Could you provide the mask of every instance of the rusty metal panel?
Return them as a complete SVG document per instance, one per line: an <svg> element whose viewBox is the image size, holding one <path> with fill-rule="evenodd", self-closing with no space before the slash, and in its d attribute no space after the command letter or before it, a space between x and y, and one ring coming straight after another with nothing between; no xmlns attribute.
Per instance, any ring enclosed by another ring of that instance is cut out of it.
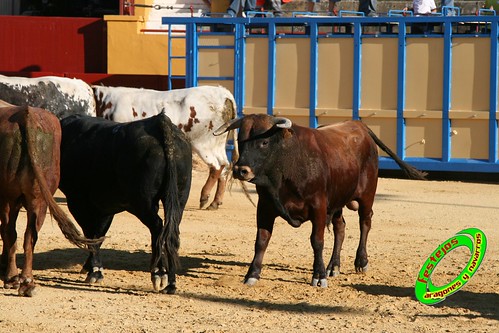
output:
<svg viewBox="0 0 499 333"><path fill-rule="evenodd" d="M0 71L41 72L69 72L92 73L105 73L107 68L107 53L105 25L102 19L96 18L33 17L19 16L2 16L0 20Z"/></svg>

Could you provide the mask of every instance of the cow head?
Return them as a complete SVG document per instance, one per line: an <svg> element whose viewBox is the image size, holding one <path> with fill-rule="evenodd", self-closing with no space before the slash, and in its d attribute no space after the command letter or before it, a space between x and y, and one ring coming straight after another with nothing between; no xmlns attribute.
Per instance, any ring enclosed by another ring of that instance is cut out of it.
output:
<svg viewBox="0 0 499 333"><path fill-rule="evenodd" d="M285 118L274 117L262 114L255 115L250 115L227 122L214 132L215 135L220 135L230 130L239 129L238 138L239 159L235 164L233 168L234 177L240 180L249 181L258 185L265 185L270 177L270 174L285 153L287 140L292 137L291 122L289 119Z"/></svg>

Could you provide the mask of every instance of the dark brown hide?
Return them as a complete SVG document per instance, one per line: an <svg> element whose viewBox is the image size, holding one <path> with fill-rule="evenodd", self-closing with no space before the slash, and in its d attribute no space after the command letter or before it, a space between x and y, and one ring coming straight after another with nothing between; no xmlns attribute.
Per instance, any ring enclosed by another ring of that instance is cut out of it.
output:
<svg viewBox="0 0 499 333"><path fill-rule="evenodd" d="M345 225L342 213L343 206L358 207L361 236L354 264L357 272L366 271L368 262L366 246L368 233L371 227L372 208L377 185L378 169L378 146L388 153L404 170L413 172L416 178L423 175L402 161L378 139L366 125L359 121L349 121L314 129L294 125L286 118L276 118L266 115L250 115L226 124L216 131L217 134L223 131L239 128L238 144L240 156L233 169L235 178L255 183L259 198L257 212L257 223L258 229L255 247L255 255L245 279L246 283L253 284L260 278L263 256L272 234L275 218L279 216L283 218L294 227L299 227L303 222L311 220L312 224L311 244L314 252L314 259L312 285L327 286L327 275L339 275L340 263L340 252L345 232ZM325 225L333 223L334 239L333 254L326 271L323 260L324 235Z"/></svg>
<svg viewBox="0 0 499 333"><path fill-rule="evenodd" d="M0 108L0 218L1 224L0 228L3 245L1 264L2 269L5 273L4 280L6 288L19 288L19 295L31 296L35 287L32 271L33 254L35 245L46 214L47 204L67 239L82 248L86 243L69 219L55 202L52 196L58 187L60 176L60 154L61 132L59 121L56 116L49 112L38 108L12 106ZM25 259L21 274L18 274L16 262L16 220L21 207L25 208L27 212L27 225L24 237L24 246Z"/></svg>

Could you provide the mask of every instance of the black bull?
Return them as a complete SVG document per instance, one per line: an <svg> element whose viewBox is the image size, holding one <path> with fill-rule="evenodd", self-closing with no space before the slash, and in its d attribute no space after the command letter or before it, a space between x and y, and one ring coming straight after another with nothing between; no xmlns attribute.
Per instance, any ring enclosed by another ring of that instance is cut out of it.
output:
<svg viewBox="0 0 499 333"><path fill-rule="evenodd" d="M182 132L173 125L168 117L162 113L144 120L123 124L103 119L85 116L71 116L61 120L62 133L61 156L61 175L60 188L66 196L69 209L88 238L96 238L105 236L116 213L127 211L134 215L150 229L152 250L151 267L151 277L155 291L164 290L169 293L175 293L175 276L179 258L179 226L188 197L190 189L192 170L192 148ZM99 252L100 245L94 247L95 252L90 254L83 268L88 273L87 280L90 284L103 280L103 268ZM164 207L164 224L158 213L160 200Z"/></svg>
<svg viewBox="0 0 499 333"><path fill-rule="evenodd" d="M377 185L378 171L378 157L377 146L391 156L411 179L425 179L425 174L404 162L385 145L376 136L366 125L359 121L349 121L316 129L312 129L292 124L290 120L285 118L276 118L266 115L250 115L227 123L214 132L219 134L239 127L238 142L240 156L233 169L234 178L254 183L259 197L257 208L257 233L254 258L245 277L245 283L251 285L257 282L261 273L263 257L271 237L276 216L280 216L294 227L298 227L304 222L310 220L312 225L311 243L314 253L312 285L327 286L327 276L339 275L340 270L340 253L345 234L345 224L342 212L344 206L358 211L360 227L360 240L354 263L357 272L365 272L368 266L367 237L371 227L372 209ZM326 269L323 258L324 236L325 226L333 223L334 244L332 257Z"/></svg>

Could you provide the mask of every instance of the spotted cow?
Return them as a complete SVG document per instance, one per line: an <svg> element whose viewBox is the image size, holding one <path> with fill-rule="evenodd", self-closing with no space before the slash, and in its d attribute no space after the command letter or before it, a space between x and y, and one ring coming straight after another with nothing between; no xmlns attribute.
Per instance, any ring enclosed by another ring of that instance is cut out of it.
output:
<svg viewBox="0 0 499 333"><path fill-rule="evenodd" d="M0 75L0 99L12 104L20 106L29 106L42 108L54 114L60 119L72 114L82 114L92 116L96 115L95 101L91 87L84 81L77 79L53 76L47 76L35 78L15 77Z"/></svg>
<svg viewBox="0 0 499 333"><path fill-rule="evenodd" d="M217 184L216 194L213 201L207 209L216 209L222 204L227 178L227 169L229 162L226 152L226 144L228 133L219 137L213 135L213 130L236 117L236 104L233 96L230 91L223 87L205 86L167 91L121 87L92 86L96 100L98 116L118 122L128 122L143 119L164 112L178 128L184 132L192 144L192 148L209 167L209 176L201 191L200 200L200 208L204 207L208 202L211 190Z"/></svg>

